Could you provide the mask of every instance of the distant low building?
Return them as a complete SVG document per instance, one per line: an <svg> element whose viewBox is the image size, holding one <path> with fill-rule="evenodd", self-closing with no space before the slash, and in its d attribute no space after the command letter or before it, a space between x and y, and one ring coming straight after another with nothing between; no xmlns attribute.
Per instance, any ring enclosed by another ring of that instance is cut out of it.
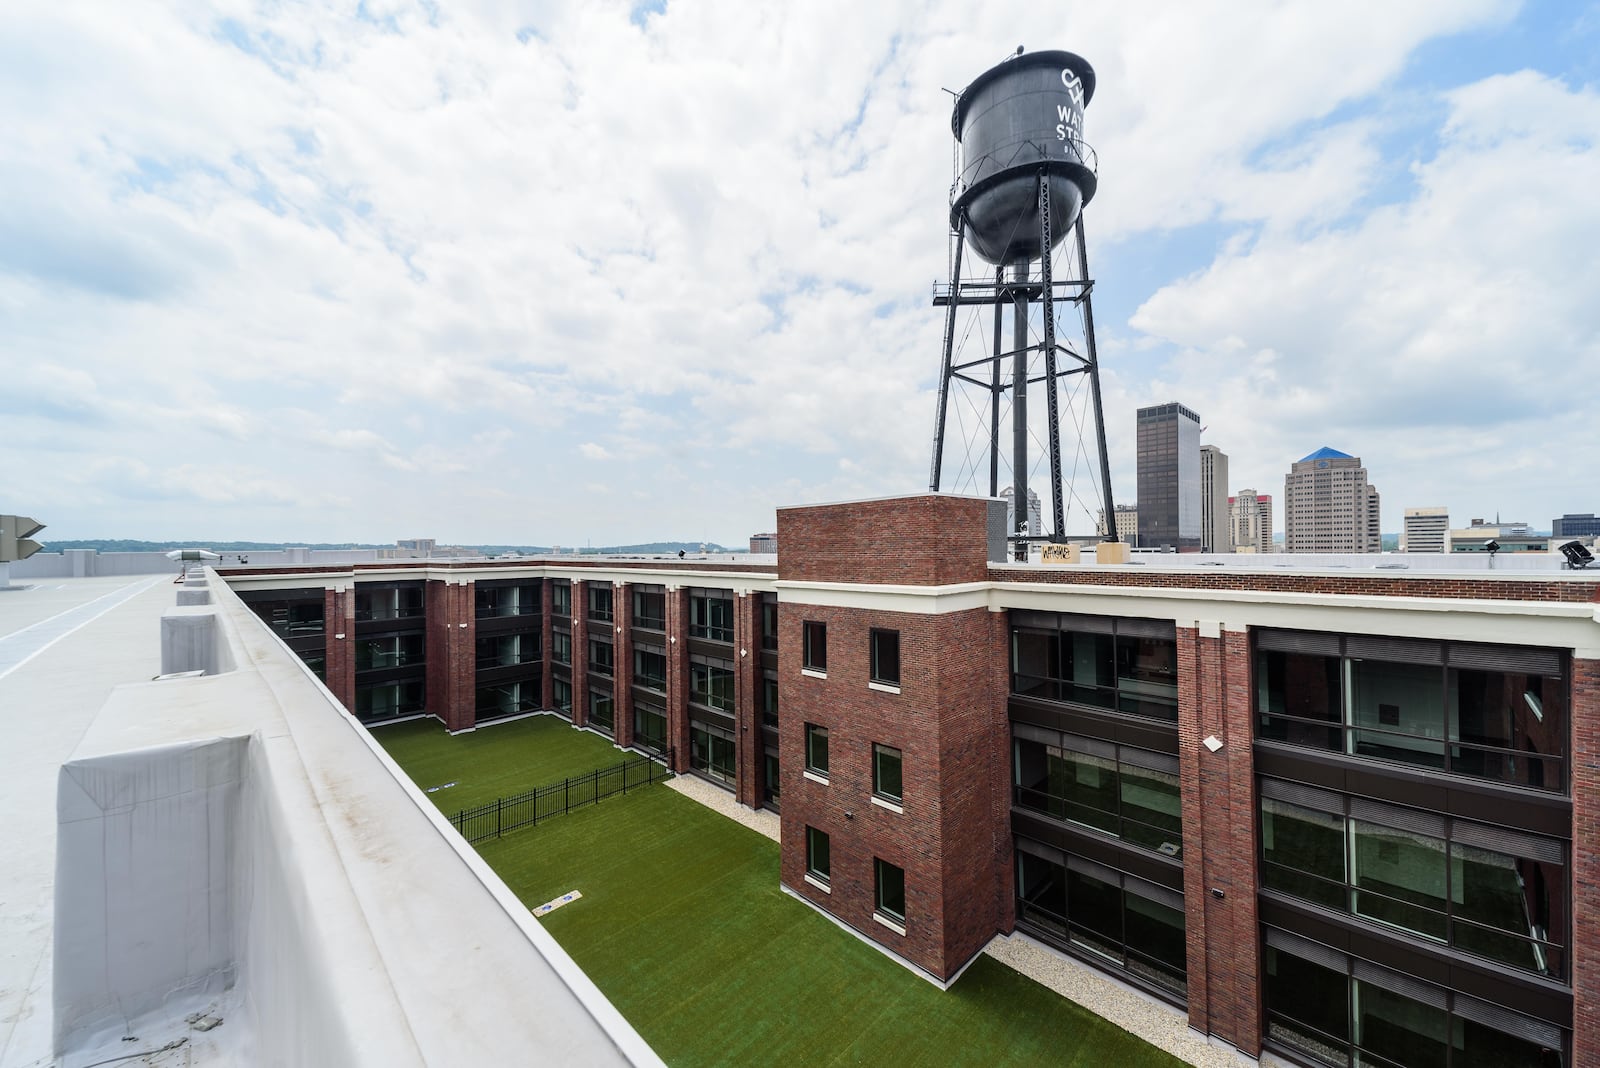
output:
<svg viewBox="0 0 1600 1068"><path fill-rule="evenodd" d="M1503 522L1497 519L1491 523L1479 518L1473 518L1468 527L1453 529L1448 532L1448 552L1459 553L1486 552L1491 541L1497 545L1496 552L1545 552L1551 548L1552 538L1532 532L1528 524L1520 521Z"/></svg>
<svg viewBox="0 0 1600 1068"><path fill-rule="evenodd" d="M1591 512L1587 514L1566 514L1552 521L1552 538L1572 538L1600 536L1600 518Z"/></svg>
<svg viewBox="0 0 1600 1068"><path fill-rule="evenodd" d="M749 536L749 552L753 554L776 554L778 550L778 537L776 533L764 533Z"/></svg>
<svg viewBox="0 0 1600 1068"><path fill-rule="evenodd" d="M1448 507L1418 507L1405 509L1403 530L1399 541L1399 551L1418 553L1441 553L1449 551L1449 526Z"/></svg>

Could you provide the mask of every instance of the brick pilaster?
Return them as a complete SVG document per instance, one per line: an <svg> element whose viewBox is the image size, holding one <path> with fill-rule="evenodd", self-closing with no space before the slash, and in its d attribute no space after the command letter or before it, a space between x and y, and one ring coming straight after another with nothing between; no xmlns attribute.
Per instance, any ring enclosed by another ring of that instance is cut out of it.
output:
<svg viewBox="0 0 1600 1068"><path fill-rule="evenodd" d="M757 695L761 671L759 620L760 597L757 593L742 592L735 595L734 606L736 761L736 799L745 806L758 809L761 805L764 767L760 718L757 708Z"/></svg>
<svg viewBox="0 0 1600 1068"><path fill-rule="evenodd" d="M1572 915L1576 918L1600 912L1600 852L1593 847L1600 838L1600 659L1573 658L1572 663L1572 699L1569 718L1572 725L1572 790L1573 808ZM1572 973L1574 1004L1572 1065L1576 1068L1600 1068L1600 929L1579 919L1572 926Z"/></svg>
<svg viewBox="0 0 1600 1068"><path fill-rule="evenodd" d="M455 584L440 580L428 580L425 592L425 678L427 708L453 732L475 727L476 677L474 587L471 581Z"/></svg>
<svg viewBox="0 0 1600 1068"><path fill-rule="evenodd" d="M541 686L540 709L547 711L554 709L553 692L553 646L552 579L541 579Z"/></svg>
<svg viewBox="0 0 1600 1068"><path fill-rule="evenodd" d="M674 751L672 771L685 773L690 767L688 703L688 642L689 590L681 587L667 589L665 596L667 637L666 656L667 660L666 699L667 743Z"/></svg>
<svg viewBox="0 0 1600 1068"><path fill-rule="evenodd" d="M355 632L354 587L341 590L324 590L325 685L352 715L355 709L355 686L354 653Z"/></svg>
<svg viewBox="0 0 1600 1068"><path fill-rule="evenodd" d="M1230 1043L1251 1056L1259 1056L1261 1019L1255 861L1256 852L1249 645L1246 632L1222 630L1215 624L1177 628L1179 691L1180 772L1185 831L1184 852L1189 1025ZM1204 739L1214 736L1224 744L1215 754L1205 747Z"/></svg>
<svg viewBox="0 0 1600 1068"><path fill-rule="evenodd" d="M632 690L633 676L632 624L633 620L631 588L628 584L618 583L613 588L614 694L614 739L617 745L627 749L633 745L634 735Z"/></svg>
<svg viewBox="0 0 1600 1068"><path fill-rule="evenodd" d="M588 629L587 580L573 580L570 585L571 600L572 684L572 721L575 726L584 727L588 722L589 704L588 665L589 660L588 641Z"/></svg>

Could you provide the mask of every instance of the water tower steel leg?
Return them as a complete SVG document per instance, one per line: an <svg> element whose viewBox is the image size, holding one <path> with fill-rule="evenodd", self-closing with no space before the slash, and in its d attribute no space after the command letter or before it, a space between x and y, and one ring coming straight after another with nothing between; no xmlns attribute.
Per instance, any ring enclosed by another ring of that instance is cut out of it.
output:
<svg viewBox="0 0 1600 1068"><path fill-rule="evenodd" d="M1063 542L1065 527L1063 509L1062 466L1061 458L1054 312L1055 300L1052 275L1050 194L1048 174L1041 172L1039 183L1039 207L1041 227L1042 341L1045 359L1045 377L1053 518L1054 525L1051 541Z"/></svg>
<svg viewBox="0 0 1600 1068"><path fill-rule="evenodd" d="M990 497L999 497L998 480L1000 403L1003 390L1001 384L1001 359L1003 340L1003 306L998 298L1004 278L1004 267L997 267L995 277L995 293L993 335L993 350L991 398Z"/></svg>
<svg viewBox="0 0 1600 1068"><path fill-rule="evenodd" d="M963 215L958 221L955 238L956 245L951 283L950 301L947 310L943 347L942 367L937 400L936 423L930 479L930 492L938 492L940 488L942 460L946 422L949 386L952 370L953 344L956 318L960 302L960 283L966 221Z"/></svg>
<svg viewBox="0 0 1600 1068"><path fill-rule="evenodd" d="M1082 298L1084 313L1086 352L1096 427L1108 536L1103 540L1114 543L1119 541L1114 500L1112 494L1106 436L1104 424L1092 308L1092 284L1087 265L1086 242L1081 214L1076 223L1076 243L1083 283Z"/></svg>
<svg viewBox="0 0 1600 1068"><path fill-rule="evenodd" d="M1018 528L1025 530L1028 518L1027 487L1028 479L1027 450L1027 372L1030 349L1028 342L1028 298L1027 294L1028 264L1024 262L1012 266L1013 330L1013 526L1012 534L1018 533ZM1026 562L1026 545L1019 541L1015 559Z"/></svg>

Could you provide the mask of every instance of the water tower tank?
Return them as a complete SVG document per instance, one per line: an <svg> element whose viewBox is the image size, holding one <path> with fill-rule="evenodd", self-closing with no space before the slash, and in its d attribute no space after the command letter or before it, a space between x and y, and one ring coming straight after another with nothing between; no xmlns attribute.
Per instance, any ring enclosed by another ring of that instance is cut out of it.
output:
<svg viewBox="0 0 1600 1068"><path fill-rule="evenodd" d="M1082 140L1084 109L1094 93L1095 74L1083 58L1065 51L1043 51L1015 56L979 75L956 99L951 128L962 147L958 194L952 208L952 229L965 213L967 243L983 260L999 265L1027 262L1042 255L1037 182L1041 169L1047 173L1051 192L1052 246L1068 233L1097 187L1091 152Z"/></svg>

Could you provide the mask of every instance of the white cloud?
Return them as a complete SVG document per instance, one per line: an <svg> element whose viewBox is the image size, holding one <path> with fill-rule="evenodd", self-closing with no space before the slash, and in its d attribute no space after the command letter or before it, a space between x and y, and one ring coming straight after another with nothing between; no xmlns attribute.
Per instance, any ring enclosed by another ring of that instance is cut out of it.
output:
<svg viewBox="0 0 1600 1068"><path fill-rule="evenodd" d="M928 284L946 271L947 95L1015 46L1012 26L1037 25L1037 4L991 4L978 27L967 4L672 4L637 27L624 3L427 7L398 0L362 10L234 4L118 15L68 4L24 4L0 44L0 174L0 363L21 368L0 408L31 432L0 446L0 470L49 472L83 450L161 471L169 455L206 455L245 488L225 512L236 536L386 539L408 530L459 541L628 541L644 535L732 538L769 526L777 501L911 491L925 485L941 327ZM1133 18L1117 3L1082 4L1027 44L1079 50L1100 72L1087 133L1100 151L1102 181L1089 231L1096 250L1198 224L1218 225L1225 244L1190 278L1145 263L1135 283L1103 276L1098 295L1141 310L1132 324L1102 318L1108 420L1120 485L1131 487L1131 407L1168 392L1251 433L1235 450L1280 470L1299 426L1341 432L1348 372L1403 399L1440 391L1510 456L1518 420L1551 410L1547 352L1583 358L1592 320L1577 300L1594 124L1588 97L1532 73L1476 82L1446 96L1440 151L1416 165L1414 195L1371 210L1364 198L1397 167L1379 100L1425 43L1514 16L1499 0L1398 5L1164 4ZM170 484L137 471L123 493L112 478L84 496L67 480L18 475L14 485L60 531L92 523L214 531L220 515L138 495ZM571 496L574 463L605 459L617 502L595 501L582 518L505 502ZM1446 437L1428 431L1396 443L1417 456ZM282 486L320 508L280 509ZM1408 400L1369 410L1403 421ZM1441 424L1433 403L1415 421Z"/></svg>

